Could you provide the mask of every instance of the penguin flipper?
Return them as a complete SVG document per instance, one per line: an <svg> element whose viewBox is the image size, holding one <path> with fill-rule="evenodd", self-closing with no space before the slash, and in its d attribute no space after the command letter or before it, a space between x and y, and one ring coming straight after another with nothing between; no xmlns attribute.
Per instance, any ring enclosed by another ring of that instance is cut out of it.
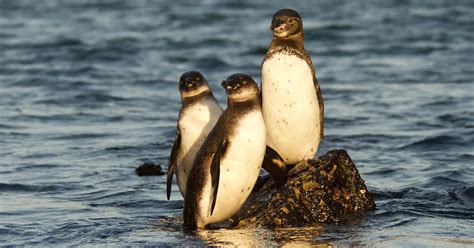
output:
<svg viewBox="0 0 474 248"><path fill-rule="evenodd" d="M306 59L306 61L310 67L312 71L313 77L313 83L315 88L318 101L319 105L320 115L320 139L323 140L324 138L324 104L320 87L319 83L316 77L316 72L310 57L309 56L305 50L304 52L304 56Z"/></svg>
<svg viewBox="0 0 474 248"><path fill-rule="evenodd" d="M286 182L288 178L288 174L286 166L283 159L281 157L275 150L268 146L266 146L265 156L263 161L262 166L272 177L277 187L281 187L281 186L285 185Z"/></svg>
<svg viewBox="0 0 474 248"><path fill-rule="evenodd" d="M211 202L210 209L210 215L212 215L214 210L217 199L218 188L219 184L220 170L220 161L221 159L225 154L227 150L228 146L228 141L224 140L220 146L218 148L213 158L211 165L211 194L210 198Z"/></svg>
<svg viewBox="0 0 474 248"><path fill-rule="evenodd" d="M178 150L181 144L181 136L178 128L177 130L176 137L173 145L168 164L167 177L167 186L166 188L167 198L169 201L170 197L172 185L172 182L174 173L174 169L176 165L176 162Z"/></svg>
<svg viewBox="0 0 474 248"><path fill-rule="evenodd" d="M324 139L324 104L320 87L315 75L313 75L313 79L316 91L318 101L319 105L320 115L320 138L321 140Z"/></svg>

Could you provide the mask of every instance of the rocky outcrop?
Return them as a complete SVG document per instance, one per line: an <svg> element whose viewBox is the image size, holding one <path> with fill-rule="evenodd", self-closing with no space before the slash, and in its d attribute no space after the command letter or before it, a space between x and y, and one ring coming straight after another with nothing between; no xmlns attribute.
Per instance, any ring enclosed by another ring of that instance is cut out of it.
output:
<svg viewBox="0 0 474 248"><path fill-rule="evenodd" d="M287 183L278 189L271 178L256 188L238 214L232 218L232 222L239 227L254 226L277 227L286 227L305 226L317 223L336 223L344 221L347 217L367 212L375 209L375 203L371 194L368 190L359 174L355 165L345 150L333 150L320 157L307 163L301 163L297 165L290 171Z"/></svg>
<svg viewBox="0 0 474 248"><path fill-rule="evenodd" d="M160 164L155 164L152 162L145 162L135 169L136 174L139 176L153 176L162 175L166 174L162 169Z"/></svg>

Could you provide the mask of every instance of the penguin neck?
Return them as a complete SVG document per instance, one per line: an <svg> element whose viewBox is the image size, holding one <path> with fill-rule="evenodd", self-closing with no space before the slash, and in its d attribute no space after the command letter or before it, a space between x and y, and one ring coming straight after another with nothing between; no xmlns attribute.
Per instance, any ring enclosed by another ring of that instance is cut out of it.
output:
<svg viewBox="0 0 474 248"><path fill-rule="evenodd" d="M205 91L193 96L189 96L184 98L182 98L182 101L183 105L190 105L200 101L204 99L211 98L213 98L213 95L211 91L207 90L208 91Z"/></svg>
<svg viewBox="0 0 474 248"><path fill-rule="evenodd" d="M308 54L304 47L303 31L289 37L281 38L273 36L272 41L268 50L263 60L263 64L268 59L272 57L276 54L283 53L295 55L301 59L305 60L308 65L311 69L314 76L314 70L313 65L311 59Z"/></svg>
<svg viewBox="0 0 474 248"><path fill-rule="evenodd" d="M282 47L286 47L295 49L300 50L304 50L304 37L302 32L299 32L299 33L285 37L278 37L274 36L272 37L272 41L270 45L269 52L275 49Z"/></svg>
<svg viewBox="0 0 474 248"><path fill-rule="evenodd" d="M254 109L260 108L260 101L258 97L254 97L252 98L247 100L241 101L233 101L229 99L228 102L228 109L235 111L248 111Z"/></svg>

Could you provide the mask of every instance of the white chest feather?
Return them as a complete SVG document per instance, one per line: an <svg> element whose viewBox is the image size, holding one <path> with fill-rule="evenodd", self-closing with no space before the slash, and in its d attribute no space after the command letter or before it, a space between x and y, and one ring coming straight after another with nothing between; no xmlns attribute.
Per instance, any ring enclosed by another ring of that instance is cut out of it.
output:
<svg viewBox="0 0 474 248"><path fill-rule="evenodd" d="M311 157L316 153L320 140L320 117L319 104L313 80L312 71L306 61L295 55L284 53L278 53L266 60L262 66L262 109L267 131L267 144L278 152L288 164L294 164Z"/></svg>
<svg viewBox="0 0 474 248"><path fill-rule="evenodd" d="M200 206L201 210L203 224L214 223L225 220L235 214L245 202L251 192L258 177L265 152L266 144L265 126L262 115L260 111L253 111L239 120L235 134L229 140L229 146L225 155L220 161L220 171L219 184L216 204L213 215L209 216L207 211L209 207L210 185L210 177L203 192L203 198L200 202Z"/></svg>
<svg viewBox="0 0 474 248"><path fill-rule="evenodd" d="M199 149L218 120L223 111L216 102L212 100L204 100L193 105L187 108L184 113L182 113L178 122L178 127L181 134L181 144L178 151L177 157L176 172L178 185L181 193L184 197L186 190L186 182L195 157Z"/></svg>

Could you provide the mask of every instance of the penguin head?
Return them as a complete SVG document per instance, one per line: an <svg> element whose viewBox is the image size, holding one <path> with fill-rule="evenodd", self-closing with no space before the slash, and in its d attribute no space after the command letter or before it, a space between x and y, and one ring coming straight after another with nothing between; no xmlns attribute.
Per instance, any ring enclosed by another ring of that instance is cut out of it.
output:
<svg viewBox="0 0 474 248"><path fill-rule="evenodd" d="M235 102L240 102L255 99L253 98L258 97L259 91L258 87L254 80L250 76L246 74L238 73L239 74L234 74L230 76L222 82L222 86L226 90L229 100Z"/></svg>
<svg viewBox="0 0 474 248"><path fill-rule="evenodd" d="M208 82L202 74L196 71L189 71L181 75L179 83L179 88L181 95L182 98L190 97L195 96L202 93L203 92L210 91L210 90Z"/></svg>
<svg viewBox="0 0 474 248"><path fill-rule="evenodd" d="M274 13L271 25L271 30L274 36L280 38L285 38L295 34L302 33L303 27L302 21L300 16L295 10L289 9L282 9Z"/></svg>

